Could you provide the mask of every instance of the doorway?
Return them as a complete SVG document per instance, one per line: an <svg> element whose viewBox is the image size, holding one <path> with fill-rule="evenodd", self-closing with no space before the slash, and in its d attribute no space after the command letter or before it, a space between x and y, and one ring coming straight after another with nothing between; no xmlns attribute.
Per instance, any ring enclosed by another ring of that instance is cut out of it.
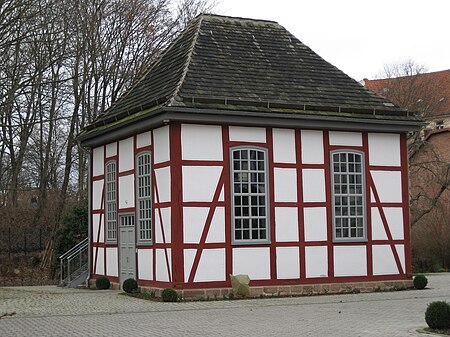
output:
<svg viewBox="0 0 450 337"><path fill-rule="evenodd" d="M119 251L120 261L119 265L120 271L120 281L121 287L125 280L131 278L136 279L136 255L135 232L135 218L134 214L120 214L119 217Z"/></svg>

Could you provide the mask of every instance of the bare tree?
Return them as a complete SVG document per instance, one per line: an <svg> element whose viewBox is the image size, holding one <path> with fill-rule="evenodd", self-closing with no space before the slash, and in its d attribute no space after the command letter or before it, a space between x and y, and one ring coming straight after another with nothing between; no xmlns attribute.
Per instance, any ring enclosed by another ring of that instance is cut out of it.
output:
<svg viewBox="0 0 450 337"><path fill-rule="evenodd" d="M410 163L410 193L411 225L415 225L438 205L441 198L448 190L450 183L450 169L449 164L450 160L442 150L442 146L429 141L423 129L422 131L409 135L408 144ZM377 80L366 82L366 86L400 106L413 112L419 112L425 120L430 121L439 110L439 100L442 96L440 89L431 75L426 72L426 67L410 59L402 62L385 66L383 70L378 76Z"/></svg>
<svg viewBox="0 0 450 337"><path fill-rule="evenodd" d="M408 59L399 63L390 64L385 66L383 70L377 77L384 81L383 87L379 93L400 106L410 111L416 112L420 112L424 118L431 117L436 110L439 104L439 88L436 83L427 74L427 70L426 66L419 64L412 60Z"/></svg>
<svg viewBox="0 0 450 337"><path fill-rule="evenodd" d="M0 209L8 214L18 214L18 205L22 207L31 194L36 195L38 201L32 222L34 226L47 224L54 229L58 227L60 216L69 201L86 198L87 170L87 155L76 142L78 132L102 113L138 79L142 76L154 60L190 19L202 12L214 10L215 0L4 0L0 0ZM51 241L47 247L47 256L51 257ZM52 263L49 257L44 264ZM9 225L4 220L1 225Z"/></svg>
<svg viewBox="0 0 450 337"><path fill-rule="evenodd" d="M442 144L438 141L434 141L434 138L427 138L422 143L421 147L413 153L409 160L410 184L410 199L411 221L411 226L414 226L422 221L427 221L427 215L447 202L450 195L450 154L446 148L442 148Z"/></svg>
<svg viewBox="0 0 450 337"><path fill-rule="evenodd" d="M442 96L442 91L433 74L426 72L426 67L411 60L407 60L396 64L387 65L374 81L367 81L366 86L404 108L414 112L419 112L428 123L420 132L410 135L408 140L410 191L410 205L413 245L415 258L431 260L436 259L440 265L448 268L449 249L448 244L448 205L450 201L450 152L447 147L450 140L450 133L431 131L434 125L433 120L437 118L441 119L440 100Z"/></svg>

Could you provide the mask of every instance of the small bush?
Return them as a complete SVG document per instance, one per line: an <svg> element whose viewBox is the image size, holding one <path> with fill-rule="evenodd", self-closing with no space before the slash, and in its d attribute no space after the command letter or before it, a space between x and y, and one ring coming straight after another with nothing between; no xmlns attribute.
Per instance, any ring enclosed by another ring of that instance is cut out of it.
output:
<svg viewBox="0 0 450 337"><path fill-rule="evenodd" d="M110 282L108 278L104 276L100 276L102 277L98 277L95 282L97 290L98 289L109 289L110 285Z"/></svg>
<svg viewBox="0 0 450 337"><path fill-rule="evenodd" d="M167 288L165 289L164 289L161 295L163 301L166 302L176 302L178 299L178 293L172 288Z"/></svg>
<svg viewBox="0 0 450 337"><path fill-rule="evenodd" d="M420 290L425 288L428 282L427 278L423 275L418 275L414 278L413 283L415 288Z"/></svg>
<svg viewBox="0 0 450 337"><path fill-rule="evenodd" d="M450 306L447 302L441 301L437 301L429 304L425 313L425 319L430 328L435 329L445 329L450 328Z"/></svg>
<svg viewBox="0 0 450 337"><path fill-rule="evenodd" d="M130 279L127 279L123 282L122 287L123 290L128 293L133 293L137 292L138 286L136 280L132 278L128 278Z"/></svg>

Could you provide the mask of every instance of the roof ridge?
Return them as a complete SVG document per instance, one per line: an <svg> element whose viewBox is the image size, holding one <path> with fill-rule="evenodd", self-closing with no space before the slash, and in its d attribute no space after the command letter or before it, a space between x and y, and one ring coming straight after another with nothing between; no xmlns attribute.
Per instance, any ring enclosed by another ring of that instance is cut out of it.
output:
<svg viewBox="0 0 450 337"><path fill-rule="evenodd" d="M198 18L197 29L195 35L192 40L191 46L190 46L189 50L183 70L183 72L171 96L166 102L166 106L171 106L174 102L179 93L182 86L187 75L187 74L193 53L200 31L201 24L204 18L204 16L199 15L201 16L196 17Z"/></svg>
<svg viewBox="0 0 450 337"><path fill-rule="evenodd" d="M226 15L222 15L211 13L202 13L197 16L198 17L207 17L218 18L231 21L248 21L252 22L269 23L280 25L277 21L261 19L250 18L242 17L237 17Z"/></svg>

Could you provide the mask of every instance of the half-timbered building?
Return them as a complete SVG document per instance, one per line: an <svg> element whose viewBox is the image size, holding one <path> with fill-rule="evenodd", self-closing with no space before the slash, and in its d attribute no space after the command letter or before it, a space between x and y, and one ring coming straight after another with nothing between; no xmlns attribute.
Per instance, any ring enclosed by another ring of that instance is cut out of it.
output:
<svg viewBox="0 0 450 337"><path fill-rule="evenodd" d="M189 289L216 289L218 295L230 288L230 275L247 274L254 293L270 288L270 292L301 293L309 285L317 285L325 291L337 291L346 287L365 288L386 282L404 285L411 281L410 234L408 200L407 133L418 129L423 124L419 118L373 93L327 62L275 22L207 15L201 15L192 21L152 65L141 79L79 135L82 145L90 149L90 275L92 279L104 275L119 284L129 277L135 278L140 286L158 289L173 287L189 295Z"/></svg>

